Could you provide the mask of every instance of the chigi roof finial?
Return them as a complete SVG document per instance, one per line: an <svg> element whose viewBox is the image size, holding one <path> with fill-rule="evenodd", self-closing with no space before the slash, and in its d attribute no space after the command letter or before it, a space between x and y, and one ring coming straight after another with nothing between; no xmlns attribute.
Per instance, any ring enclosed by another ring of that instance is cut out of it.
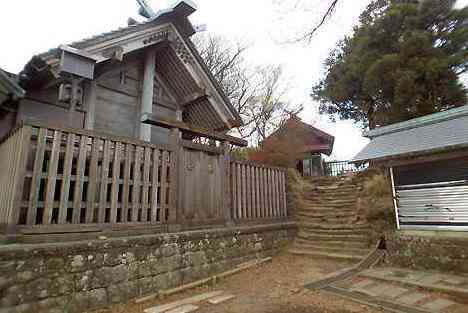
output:
<svg viewBox="0 0 468 313"><path fill-rule="evenodd" d="M140 7L139 12L140 15L148 19L154 18L156 15L155 11L151 8L151 6L145 1L147 0L137 0L138 3Z"/></svg>

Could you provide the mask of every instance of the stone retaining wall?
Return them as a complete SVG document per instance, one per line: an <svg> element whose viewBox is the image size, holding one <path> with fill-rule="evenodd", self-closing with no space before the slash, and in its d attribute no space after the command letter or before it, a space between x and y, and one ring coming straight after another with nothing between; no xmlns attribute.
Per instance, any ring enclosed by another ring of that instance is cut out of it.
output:
<svg viewBox="0 0 468 313"><path fill-rule="evenodd" d="M39 312L61 313L81 312L127 301L131 299L194 281L229 269L243 262L273 255L295 236L295 226L291 223L283 224L230 228L169 234L73 243L30 245L9 245L0 247L0 313Z"/></svg>
<svg viewBox="0 0 468 313"><path fill-rule="evenodd" d="M395 232L386 236L387 257L387 262L392 265L416 269L420 269L438 271L445 271L461 273L468 273L468 233L459 232L422 231L402 231Z"/></svg>

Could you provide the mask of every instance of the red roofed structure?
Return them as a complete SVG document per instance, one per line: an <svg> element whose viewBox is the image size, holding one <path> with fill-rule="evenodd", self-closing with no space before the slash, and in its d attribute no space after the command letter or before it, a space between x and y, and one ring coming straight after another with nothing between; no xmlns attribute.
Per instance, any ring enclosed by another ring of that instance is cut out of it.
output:
<svg viewBox="0 0 468 313"><path fill-rule="evenodd" d="M334 144L334 136L331 135L313 126L303 122L298 116L293 115L289 119L285 121L281 127L268 137L261 143L261 150L252 154L250 158L255 161L263 162L267 162L277 154L286 158L295 156L295 166L300 173L305 176L313 176L322 175L324 172L322 154L331 155Z"/></svg>

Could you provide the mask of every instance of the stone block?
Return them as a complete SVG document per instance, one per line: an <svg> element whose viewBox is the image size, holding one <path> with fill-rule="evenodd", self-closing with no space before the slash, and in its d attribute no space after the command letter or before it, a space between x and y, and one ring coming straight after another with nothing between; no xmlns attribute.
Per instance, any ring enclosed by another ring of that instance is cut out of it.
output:
<svg viewBox="0 0 468 313"><path fill-rule="evenodd" d="M398 297L398 301L403 303L404 304L412 306L425 299L427 296L426 294L419 292L411 292L410 294L404 295L399 298Z"/></svg>
<svg viewBox="0 0 468 313"><path fill-rule="evenodd" d="M108 301L111 303L123 303L129 300L138 296L138 285L137 281L129 281L131 282L126 282L118 284L113 284L107 288L108 294Z"/></svg>
<svg viewBox="0 0 468 313"><path fill-rule="evenodd" d="M455 302L445 299L440 298L426 303L421 307L428 309L432 312L441 312L446 310L450 307L456 304Z"/></svg>

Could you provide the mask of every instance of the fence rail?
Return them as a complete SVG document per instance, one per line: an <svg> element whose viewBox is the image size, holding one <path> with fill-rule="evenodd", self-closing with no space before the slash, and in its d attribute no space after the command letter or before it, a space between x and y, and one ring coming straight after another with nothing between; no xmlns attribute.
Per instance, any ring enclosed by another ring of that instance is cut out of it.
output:
<svg viewBox="0 0 468 313"><path fill-rule="evenodd" d="M352 163L348 161L333 161L331 162L325 162L325 166L324 167L326 176L340 176L345 175L350 173L359 172L364 170L367 168L367 164L359 165Z"/></svg>
<svg viewBox="0 0 468 313"><path fill-rule="evenodd" d="M286 179L284 169L272 168L248 163L238 162L231 162L231 183L232 215L234 220L246 220L283 218L287 216L285 183Z"/></svg>

